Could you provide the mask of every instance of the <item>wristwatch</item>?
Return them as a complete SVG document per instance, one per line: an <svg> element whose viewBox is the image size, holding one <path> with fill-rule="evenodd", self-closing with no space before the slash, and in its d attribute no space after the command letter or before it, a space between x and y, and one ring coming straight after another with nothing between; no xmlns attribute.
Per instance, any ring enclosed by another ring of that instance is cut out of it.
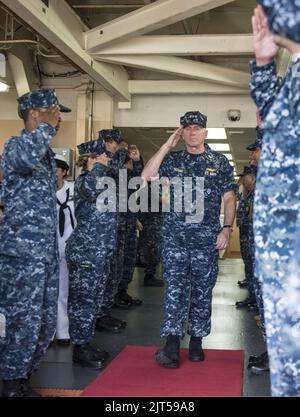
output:
<svg viewBox="0 0 300 417"><path fill-rule="evenodd" d="M233 231L232 225L225 224L224 226L223 224L223 228L229 228L232 233Z"/></svg>

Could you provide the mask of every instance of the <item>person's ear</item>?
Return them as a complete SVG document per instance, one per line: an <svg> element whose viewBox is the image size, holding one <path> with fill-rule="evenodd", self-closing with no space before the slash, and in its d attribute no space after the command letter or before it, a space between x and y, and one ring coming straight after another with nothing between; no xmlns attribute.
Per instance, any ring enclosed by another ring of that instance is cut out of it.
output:
<svg viewBox="0 0 300 417"><path fill-rule="evenodd" d="M206 140L208 135L208 131L209 130L205 129L205 133L204 138Z"/></svg>
<svg viewBox="0 0 300 417"><path fill-rule="evenodd" d="M34 109L31 109L29 112L29 114L30 118L31 118L36 121L38 118L38 111Z"/></svg>

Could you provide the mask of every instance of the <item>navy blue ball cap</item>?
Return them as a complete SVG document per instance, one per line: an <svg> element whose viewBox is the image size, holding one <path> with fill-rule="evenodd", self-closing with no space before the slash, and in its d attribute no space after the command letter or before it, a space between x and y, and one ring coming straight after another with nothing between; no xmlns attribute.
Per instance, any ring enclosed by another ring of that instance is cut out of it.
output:
<svg viewBox="0 0 300 417"><path fill-rule="evenodd" d="M56 93L54 89L43 89L41 90L36 90L25 94L18 98L19 109L22 111L29 109L40 108L49 108L54 105L59 105L60 111L64 113L68 113L72 111L71 109L59 103Z"/></svg>
<svg viewBox="0 0 300 417"><path fill-rule="evenodd" d="M250 151L254 151L254 150L259 148L260 149L262 148L263 138L264 130L261 128L257 127L256 130L256 141L253 143L247 146L246 149Z"/></svg>
<svg viewBox="0 0 300 417"><path fill-rule="evenodd" d="M118 129L104 129L99 132L99 139L100 139L106 142L107 141L115 140L119 145L122 141L121 135L121 131Z"/></svg>
<svg viewBox="0 0 300 417"><path fill-rule="evenodd" d="M85 142L77 146L79 153L80 156L88 155L86 156L93 154L98 155L102 155L106 151L104 142L103 141L98 139L99 140L88 141L90 142Z"/></svg>
<svg viewBox="0 0 300 417"><path fill-rule="evenodd" d="M270 30L277 35L285 37L295 42L300 43L300 4L299 0L258 0L258 2L263 8L267 16Z"/></svg>
<svg viewBox="0 0 300 417"><path fill-rule="evenodd" d="M184 127L194 124L198 125L204 128L206 128L207 124L207 116L204 115L198 111L190 111L180 118L180 124Z"/></svg>

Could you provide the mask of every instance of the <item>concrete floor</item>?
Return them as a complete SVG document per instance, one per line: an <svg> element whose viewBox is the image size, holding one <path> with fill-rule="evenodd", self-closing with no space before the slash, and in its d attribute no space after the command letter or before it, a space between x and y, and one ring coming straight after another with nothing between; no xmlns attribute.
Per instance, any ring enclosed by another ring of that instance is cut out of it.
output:
<svg viewBox="0 0 300 417"><path fill-rule="evenodd" d="M214 290L212 322L212 333L204 339L203 347L211 349L239 349L244 350L245 354L243 385L243 395L248 397L253 396L270 396L269 374L261 376L251 375L246 368L249 355L261 353L265 348L260 332L257 326L252 313L245 310L236 310L235 302L246 297L248 291L241 289L237 286L237 281L243 278L243 264L241 259L220 260L220 269L218 281ZM97 332L94 341L96 345L100 345L110 352L110 361L127 345L154 346L162 346L163 342L160 338L159 333L160 323L162 318L163 288L155 288L143 287L143 269L136 269L133 281L130 286L129 293L133 296L143 300L143 304L138 307L132 307L129 311L119 310L113 310L113 315L127 321L127 328L120 334L101 333ZM39 370L32 379L33 386L41 388L82 389L97 377L98 372L72 364L72 347L63 348L55 345L48 350ZM182 341L183 348L188 346L189 336Z"/></svg>

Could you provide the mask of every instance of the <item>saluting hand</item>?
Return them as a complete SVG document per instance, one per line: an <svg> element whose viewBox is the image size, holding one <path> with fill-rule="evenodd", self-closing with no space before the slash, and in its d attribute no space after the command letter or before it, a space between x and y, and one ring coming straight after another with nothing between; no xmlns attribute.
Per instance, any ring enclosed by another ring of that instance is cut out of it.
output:
<svg viewBox="0 0 300 417"><path fill-rule="evenodd" d="M253 43L256 60L259 66L265 65L271 62L276 55L279 49L278 44L277 46L274 39L274 35L270 32L266 15L261 5L255 8L253 18L252 16L253 39Z"/></svg>
<svg viewBox="0 0 300 417"><path fill-rule="evenodd" d="M181 126L172 134L164 145L170 149L175 148L180 139L181 139L182 135L183 127Z"/></svg>
<svg viewBox="0 0 300 417"><path fill-rule="evenodd" d="M106 153L104 153L102 154L96 158L95 159L95 163L100 163L106 166L108 166L111 160L111 159L107 157Z"/></svg>
<svg viewBox="0 0 300 417"><path fill-rule="evenodd" d="M57 128L59 125L61 117L60 112L59 106L58 105L54 105L47 109L41 109L40 111L43 115L43 120L54 128Z"/></svg>
<svg viewBox="0 0 300 417"><path fill-rule="evenodd" d="M136 145L130 145L128 151L129 149L129 154L130 158L134 161L139 161L140 159L140 153Z"/></svg>

